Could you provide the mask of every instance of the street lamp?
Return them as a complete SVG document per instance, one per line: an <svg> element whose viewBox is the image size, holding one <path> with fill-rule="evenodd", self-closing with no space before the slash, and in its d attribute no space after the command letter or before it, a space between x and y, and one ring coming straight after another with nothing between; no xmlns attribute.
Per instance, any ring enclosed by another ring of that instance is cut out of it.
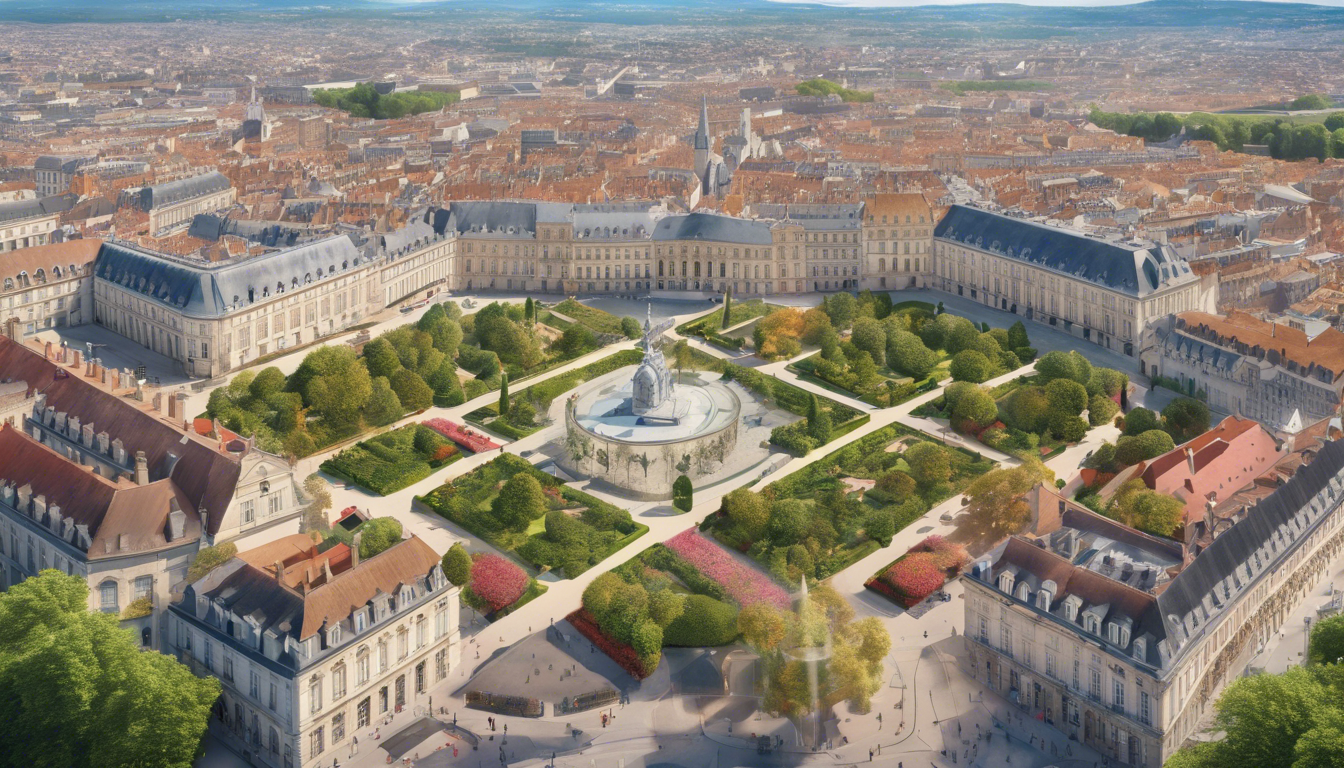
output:
<svg viewBox="0 0 1344 768"><path fill-rule="evenodd" d="M1304 623L1305 624L1304 639L1303 666L1307 666L1309 662L1310 629L1312 620L1310 616L1304 616Z"/></svg>

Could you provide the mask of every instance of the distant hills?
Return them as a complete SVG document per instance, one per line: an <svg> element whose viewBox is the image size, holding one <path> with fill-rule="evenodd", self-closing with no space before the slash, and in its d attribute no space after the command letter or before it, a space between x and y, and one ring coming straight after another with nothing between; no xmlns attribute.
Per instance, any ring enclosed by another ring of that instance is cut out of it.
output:
<svg viewBox="0 0 1344 768"><path fill-rule="evenodd" d="M719 24L730 27L766 23L815 23L828 20L904 23L917 22L991 26L1001 22L1039 28L1038 36L1067 35L1078 29L1116 29L1142 27L1253 27L1264 30L1344 26L1344 8L1316 5L1248 0L1155 0L1129 5L1063 7L1001 4L947 5L891 8L840 7L820 4L750 0L730 4L713 0L519 0L502 3L493 0L238 0L222 3L215 0L61 0L0 0L0 22L59 23L164 23L201 20L249 23L303 19L311 22L381 20L417 23L495 17L588 25L607 24L638 26ZM1022 36L1009 30L1005 36Z"/></svg>

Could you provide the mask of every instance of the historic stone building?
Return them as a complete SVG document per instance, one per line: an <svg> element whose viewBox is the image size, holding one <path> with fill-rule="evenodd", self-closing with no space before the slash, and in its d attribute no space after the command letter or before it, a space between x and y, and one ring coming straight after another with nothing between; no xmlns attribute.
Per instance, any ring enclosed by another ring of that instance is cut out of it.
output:
<svg viewBox="0 0 1344 768"><path fill-rule="evenodd" d="M236 191L227 177L217 171L140 188L131 198L139 208L148 214L150 235L159 236L180 228L186 228L197 214L210 213L232 206L236 199Z"/></svg>
<svg viewBox="0 0 1344 768"><path fill-rule="evenodd" d="M933 268L932 255L932 233L934 224L932 212L923 195L911 193L893 193L871 195L863 204L863 236L862 287L873 290L926 288Z"/></svg>
<svg viewBox="0 0 1344 768"><path fill-rule="evenodd" d="M1216 276L1195 276L1187 262L1166 245L1074 230L954 204L934 229L932 287L1042 322L1127 356L1137 356L1142 333L1149 324L1167 315L1187 311L1213 311L1216 304Z"/></svg>
<svg viewBox="0 0 1344 768"><path fill-rule="evenodd" d="M1344 334L1332 327L1311 338L1300 329L1234 311L1226 317L1196 310L1162 318L1146 332L1140 360L1145 374L1167 378L1191 395L1202 395L1212 407L1225 413L1243 415L1261 422L1272 430L1312 423L1337 414L1344 392Z"/></svg>
<svg viewBox="0 0 1344 768"><path fill-rule="evenodd" d="M36 246L0 255L0 334L19 339L46 329L81 325L91 321L93 314L93 282L91 268L102 241L77 239L60 243Z"/></svg>
<svg viewBox="0 0 1344 768"><path fill-rule="evenodd" d="M239 438L219 443L180 429L179 401L156 396L149 404L129 372L103 371L68 349L53 351L54 359L0 337L0 369L9 382L0 397L0 537L0 586L5 588L50 566L88 580L91 609L121 614L142 598L148 599L133 610L144 644L158 647L162 617L173 588L180 587L198 547L230 541L243 543L295 532L305 500L287 462Z"/></svg>
<svg viewBox="0 0 1344 768"><path fill-rule="evenodd" d="M184 589L183 599L172 606L167 650L199 675L219 678L223 689L209 723L212 732L256 765L284 768L326 767L350 755L352 737L365 733L376 720L407 707L428 706L428 688L444 680L459 662L459 589L448 582L441 569L439 555L414 535L365 560L359 557L360 540L319 552L308 537L295 534L243 552Z"/></svg>
<svg viewBox="0 0 1344 768"><path fill-rule="evenodd" d="M1309 463L1207 543L1186 547L1174 541L1146 535L1084 509L1042 485L1029 496L1036 517L1031 536L1016 536L975 564L964 581L969 672L992 689L1001 692L1028 716L1036 716L1121 764L1156 768L1199 731L1222 687L1242 672L1251 657L1323 578L1344 544L1340 506L1344 498L1344 442L1330 441L1308 452Z"/></svg>

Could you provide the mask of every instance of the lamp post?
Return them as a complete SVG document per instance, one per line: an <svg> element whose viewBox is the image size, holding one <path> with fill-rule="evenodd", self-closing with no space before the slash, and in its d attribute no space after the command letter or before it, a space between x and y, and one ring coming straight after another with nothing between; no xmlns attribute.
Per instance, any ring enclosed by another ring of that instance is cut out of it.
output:
<svg viewBox="0 0 1344 768"><path fill-rule="evenodd" d="M1304 633L1304 646L1302 666L1307 666L1309 662L1309 651L1311 620L1312 622L1311 616L1305 616L1304 619L1305 628Z"/></svg>

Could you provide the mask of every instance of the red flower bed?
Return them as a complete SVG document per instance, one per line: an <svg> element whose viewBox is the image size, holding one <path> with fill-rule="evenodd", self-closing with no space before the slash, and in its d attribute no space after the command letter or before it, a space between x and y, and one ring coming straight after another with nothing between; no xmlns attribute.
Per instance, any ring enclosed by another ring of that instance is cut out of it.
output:
<svg viewBox="0 0 1344 768"><path fill-rule="evenodd" d="M499 448L501 446L486 437L470 431L454 422L440 418L432 418L421 423L452 440L459 445L476 453L480 453Z"/></svg>
<svg viewBox="0 0 1344 768"><path fill-rule="evenodd" d="M592 642L600 650L607 655L635 679L642 680L648 675L636 651L630 646L616 641L606 636L586 609L581 608L565 618L581 634Z"/></svg>
<svg viewBox="0 0 1344 768"><path fill-rule="evenodd" d="M470 589L488 605L491 611L497 611L512 604L522 597L527 588L529 578L525 572L515 564L498 555L486 554L474 559L471 569Z"/></svg>
<svg viewBox="0 0 1344 768"><path fill-rule="evenodd" d="M932 535L913 547L880 575L870 580L865 585L906 608L911 608L942 587L949 577L954 577L969 559L964 547L948 542L940 536Z"/></svg>

